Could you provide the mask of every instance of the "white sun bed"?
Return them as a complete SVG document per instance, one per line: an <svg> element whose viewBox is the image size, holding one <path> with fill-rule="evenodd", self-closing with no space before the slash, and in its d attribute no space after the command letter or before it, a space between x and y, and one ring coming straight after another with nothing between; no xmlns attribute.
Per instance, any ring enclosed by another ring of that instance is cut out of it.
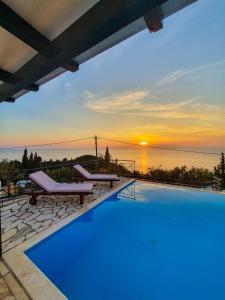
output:
<svg viewBox="0 0 225 300"><path fill-rule="evenodd" d="M38 171L29 175L29 178L37 185L43 190L39 192L30 192L25 194L31 195L30 204L36 205L34 204L38 203L36 198L40 195L80 195L80 202L82 205L83 201L83 196L86 195L93 193L91 191L93 187L93 183L58 183L55 181L42 171Z"/></svg>
<svg viewBox="0 0 225 300"><path fill-rule="evenodd" d="M110 182L110 185L112 189L113 183L114 181L118 181L120 180L118 176L114 174L92 174L89 172L84 168L81 165L78 164L73 166L73 168L81 175L84 180L91 181L106 181Z"/></svg>

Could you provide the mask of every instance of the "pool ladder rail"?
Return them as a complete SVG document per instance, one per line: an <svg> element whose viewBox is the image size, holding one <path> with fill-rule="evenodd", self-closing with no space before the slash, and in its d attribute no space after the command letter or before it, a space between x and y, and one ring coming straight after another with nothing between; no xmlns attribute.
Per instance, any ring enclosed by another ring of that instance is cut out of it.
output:
<svg viewBox="0 0 225 300"><path fill-rule="evenodd" d="M117 195L120 196L131 199L136 200L135 185L132 185L130 186L126 189L124 190L127 192L122 192Z"/></svg>

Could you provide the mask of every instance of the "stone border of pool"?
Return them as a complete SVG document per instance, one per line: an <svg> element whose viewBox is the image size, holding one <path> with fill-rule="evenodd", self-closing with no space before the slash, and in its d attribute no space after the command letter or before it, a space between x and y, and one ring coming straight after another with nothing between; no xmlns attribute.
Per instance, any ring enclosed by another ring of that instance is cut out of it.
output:
<svg viewBox="0 0 225 300"><path fill-rule="evenodd" d="M39 270L36 266L24 253L25 251L71 222L87 211L99 204L112 195L118 192L135 181L136 180L132 179L127 181L103 196L97 199L83 208L56 224L30 239L24 242L11 250L10 250L3 255L3 259L8 266L16 276L19 281L31 298L31 299L40 300L52 299L57 300L63 300L67 299L53 283L46 277L44 273Z"/></svg>

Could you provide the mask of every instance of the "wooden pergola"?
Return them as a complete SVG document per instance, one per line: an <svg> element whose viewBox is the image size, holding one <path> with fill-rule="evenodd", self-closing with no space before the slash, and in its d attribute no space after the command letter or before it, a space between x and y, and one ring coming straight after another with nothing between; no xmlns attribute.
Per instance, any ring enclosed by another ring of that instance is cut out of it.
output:
<svg viewBox="0 0 225 300"><path fill-rule="evenodd" d="M196 0L80 0L34 0L30 1L20 0L0 0L0 102L14 102L18 98L30 91L37 92L41 85L66 71L75 72L79 70L79 65L142 30L148 27L151 32L155 32L162 28L163 19L178 11Z"/></svg>

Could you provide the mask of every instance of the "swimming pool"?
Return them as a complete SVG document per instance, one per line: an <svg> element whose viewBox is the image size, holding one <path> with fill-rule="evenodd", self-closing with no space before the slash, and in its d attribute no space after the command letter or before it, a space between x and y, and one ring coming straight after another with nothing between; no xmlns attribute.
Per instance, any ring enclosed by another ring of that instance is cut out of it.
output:
<svg viewBox="0 0 225 300"><path fill-rule="evenodd" d="M207 192L201 192L193 189L179 188L136 181L121 191L111 196L101 203L50 236L29 249L25 253L29 258L51 281L68 299L89 300L200 300L225 299L225 195Z"/></svg>

